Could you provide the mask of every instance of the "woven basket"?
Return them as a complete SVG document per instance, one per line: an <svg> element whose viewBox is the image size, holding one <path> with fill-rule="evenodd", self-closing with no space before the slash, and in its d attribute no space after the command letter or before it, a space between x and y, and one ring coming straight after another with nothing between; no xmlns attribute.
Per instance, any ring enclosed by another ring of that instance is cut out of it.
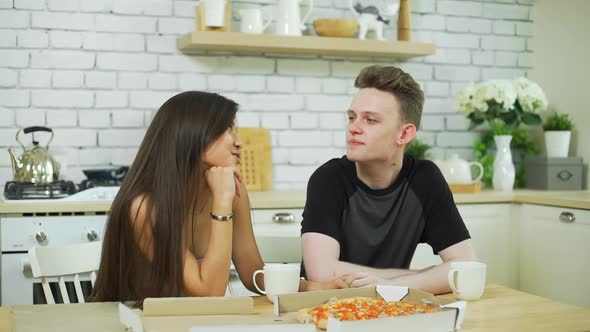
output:
<svg viewBox="0 0 590 332"><path fill-rule="evenodd" d="M242 179L248 191L264 191L272 189L272 164L271 141L269 129L259 128L238 128L238 135L243 144L241 155L241 162L239 168Z"/></svg>

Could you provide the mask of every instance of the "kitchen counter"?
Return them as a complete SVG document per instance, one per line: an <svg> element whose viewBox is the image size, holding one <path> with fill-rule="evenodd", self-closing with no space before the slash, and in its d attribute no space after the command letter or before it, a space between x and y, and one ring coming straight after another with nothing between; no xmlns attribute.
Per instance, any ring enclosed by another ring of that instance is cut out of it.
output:
<svg viewBox="0 0 590 332"><path fill-rule="evenodd" d="M539 331L543 330L554 331L581 331L590 330L590 310L583 308L562 304L551 300L497 285L488 285L483 297L476 301L468 302L466 317L463 324L462 331ZM32 332L53 331L83 331L87 332L104 331L126 331L119 321L117 303L113 302L103 303L71 304L4 307L0 308L0 331L28 331ZM264 316L268 317L267 323L273 323L275 318L272 313L272 304L264 297L255 297L255 313L264 321ZM187 331L192 324L186 323L186 319L179 318L175 320L175 326L179 326L178 330ZM246 318L236 316L225 316L230 324L239 324L238 320ZM442 297L451 297L448 293Z"/></svg>
<svg viewBox="0 0 590 332"><path fill-rule="evenodd" d="M510 192L505 192L485 190L480 193L474 194L454 194L456 204L516 203L523 203L565 207L567 208L590 209L590 191L553 191L517 190ZM111 201L79 202L54 200L50 201L36 200L38 201L0 201L0 215L27 213L52 213L75 212L106 212L110 209ZM275 209L304 208L306 191L268 191L266 192L249 192L251 206L256 209Z"/></svg>

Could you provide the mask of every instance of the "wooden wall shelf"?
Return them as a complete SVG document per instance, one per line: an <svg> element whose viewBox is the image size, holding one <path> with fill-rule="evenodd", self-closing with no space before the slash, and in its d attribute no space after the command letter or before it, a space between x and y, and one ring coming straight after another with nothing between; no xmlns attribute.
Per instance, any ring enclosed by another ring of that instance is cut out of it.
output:
<svg viewBox="0 0 590 332"><path fill-rule="evenodd" d="M236 32L224 32L197 31L178 37L177 44L180 51L185 52L209 50L213 51L246 52L307 55L358 57L384 57L402 59L435 54L435 45L430 43L421 43L402 41L359 40L354 38L317 37L313 36L284 36L268 34L247 34Z"/></svg>

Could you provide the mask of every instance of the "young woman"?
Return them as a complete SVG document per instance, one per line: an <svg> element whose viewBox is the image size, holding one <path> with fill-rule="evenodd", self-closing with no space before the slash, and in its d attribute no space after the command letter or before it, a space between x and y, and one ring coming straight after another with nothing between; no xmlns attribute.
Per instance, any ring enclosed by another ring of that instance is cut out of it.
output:
<svg viewBox="0 0 590 332"><path fill-rule="evenodd" d="M164 103L151 122L133 163L113 203L105 232L101 262L93 293L94 301L142 301L147 297L204 296L224 296L230 273L230 265L233 261L242 282L250 290L256 292L252 279L253 272L264 267L253 233L248 195L237 171L240 160L241 143L238 137L235 119L238 106L235 102L217 94L191 91L176 95ZM347 287L341 278L328 283L314 283L301 280L300 291L317 289ZM264 285L262 276L256 283Z"/></svg>

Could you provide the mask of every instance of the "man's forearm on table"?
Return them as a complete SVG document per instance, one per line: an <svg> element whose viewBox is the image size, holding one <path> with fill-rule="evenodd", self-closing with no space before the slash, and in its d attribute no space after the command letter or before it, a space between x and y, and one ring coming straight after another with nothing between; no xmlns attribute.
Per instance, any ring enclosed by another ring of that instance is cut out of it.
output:
<svg viewBox="0 0 590 332"><path fill-rule="evenodd" d="M365 272L376 277L386 279L391 279L407 275L410 275L418 272L418 271L406 269L399 269L389 268L385 269L373 268L364 266L341 261L335 262L335 269L340 275L344 275L357 272Z"/></svg>
<svg viewBox="0 0 590 332"><path fill-rule="evenodd" d="M422 270L417 273L409 274L400 276L390 279L384 279L377 283L388 284L413 288L420 289L430 293L437 294L447 293L451 291L448 282L448 273L450 269L450 261L439 265L430 267Z"/></svg>

